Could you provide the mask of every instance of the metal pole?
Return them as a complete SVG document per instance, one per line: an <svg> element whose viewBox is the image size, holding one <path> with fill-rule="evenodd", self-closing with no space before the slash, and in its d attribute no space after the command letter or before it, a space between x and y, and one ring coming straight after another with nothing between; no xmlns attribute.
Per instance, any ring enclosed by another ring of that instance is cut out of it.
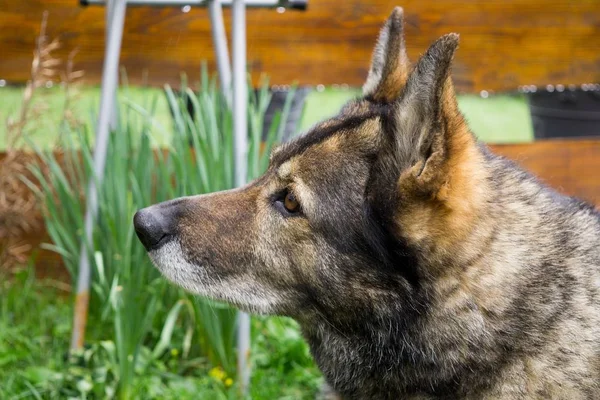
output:
<svg viewBox="0 0 600 400"><path fill-rule="evenodd" d="M77 293L74 314L74 322L71 343L71 350L82 348L84 340L89 300L90 272L90 265L88 251L93 245L93 227L98 206L98 189L96 185L101 183L103 178L109 134L110 117L114 102L118 77L118 67L125 15L126 5L126 0L113 0L112 13L112 20L110 24L110 30L106 47L103 70L100 109L97 124L97 133L94 152L94 168L93 175L90 180L87 193L85 223L85 236L82 242L79 264L79 273L77 285Z"/></svg>
<svg viewBox="0 0 600 400"><path fill-rule="evenodd" d="M113 18L114 4L115 0L106 0L105 19L105 43L108 44L111 31L112 20ZM112 95L114 99L114 102L112 107L111 114L109 120L109 130L116 130L118 118L117 97L116 86L115 91ZM118 85L118 74L117 76L117 87Z"/></svg>
<svg viewBox="0 0 600 400"><path fill-rule="evenodd" d="M269 8L284 7L292 9L305 10L307 6L307 0L245 0L245 6L250 7ZM133 6L141 5L142 6L184 6L188 5L193 7L196 6L205 6L212 0L127 0L128 5ZM107 0L80 0L81 5L102 5L106 4ZM222 0L222 5L229 6L238 0Z"/></svg>
<svg viewBox="0 0 600 400"><path fill-rule="evenodd" d="M209 13L211 24L211 28L213 43L215 51L217 66L221 88L229 104L231 104L231 66L229 58L228 46L224 24L221 4L221 0L211 0L209 3Z"/></svg>
<svg viewBox="0 0 600 400"><path fill-rule="evenodd" d="M234 0L232 6L232 37L233 59L233 98L234 158L235 183L237 187L245 185L247 179L247 151L248 147L247 124L247 111L248 101L246 69L246 27L245 4L244 0ZM243 396L247 393L250 375L249 361L250 351L250 318L248 314L240 312L238 316L238 374L240 385L240 390Z"/></svg>

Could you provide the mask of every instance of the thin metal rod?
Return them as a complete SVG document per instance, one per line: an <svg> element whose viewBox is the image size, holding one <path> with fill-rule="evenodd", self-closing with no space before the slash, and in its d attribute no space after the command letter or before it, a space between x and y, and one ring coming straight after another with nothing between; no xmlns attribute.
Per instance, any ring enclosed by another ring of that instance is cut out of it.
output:
<svg viewBox="0 0 600 400"><path fill-rule="evenodd" d="M234 157L235 186L243 186L247 180L247 155L248 145L247 118L248 96L246 69L246 13L244 0L234 0L232 7L232 29L233 83L233 99ZM240 312L238 316L238 355L238 375L241 394L245 395L248 389L250 374L249 358L250 354L250 318L248 314Z"/></svg>
<svg viewBox="0 0 600 400"><path fill-rule="evenodd" d="M243 0L235 0L232 10L232 43L233 53L232 57L233 65L233 110L234 148L235 164L234 168L235 174L235 186L243 186L247 181L247 149L248 145L247 128L247 116L248 96L247 79L246 56L246 26L245 5Z"/></svg>
<svg viewBox="0 0 600 400"><path fill-rule="evenodd" d="M162 6L184 6L188 5L193 7L196 6L208 6L211 0L127 0L128 5ZM305 3L292 0L245 0L245 5L249 7L277 7L282 6L297 7L296 4ZM81 3L85 5L104 5L107 0L81 0ZM227 6L231 6L238 0L222 0L222 5Z"/></svg>
<svg viewBox="0 0 600 400"><path fill-rule="evenodd" d="M114 8L114 4L115 0L106 0L105 20L105 43L107 44L109 41L113 16ZM118 113L116 97L117 96L116 87L115 92L111 95L114 97L113 104L111 112L109 119L109 130L116 130L118 121ZM117 84L118 87L118 81Z"/></svg>
<svg viewBox="0 0 600 400"><path fill-rule="evenodd" d="M213 43L216 59L218 72L221 88L229 104L231 104L231 67L226 34L224 24L221 4L221 0L211 0L209 4L209 14L211 22L211 27Z"/></svg>
<svg viewBox="0 0 600 400"><path fill-rule="evenodd" d="M113 108L118 78L118 68L126 7L126 0L114 0L110 30L106 47L103 70L100 107L97 125L97 131L93 160L94 166L93 175L90 180L87 192L85 222L85 235L82 243L79 264L79 272L77 284L77 295L75 305L71 349L77 349L83 347L87 317L87 313L89 302L89 292L91 272L88 251L93 245L93 228L98 207L98 185L103 181L109 134L110 115Z"/></svg>

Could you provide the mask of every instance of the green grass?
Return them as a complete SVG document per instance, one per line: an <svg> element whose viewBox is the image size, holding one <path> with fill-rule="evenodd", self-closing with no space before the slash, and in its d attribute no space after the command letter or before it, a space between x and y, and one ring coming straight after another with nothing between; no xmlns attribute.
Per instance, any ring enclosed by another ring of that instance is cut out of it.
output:
<svg viewBox="0 0 600 400"><path fill-rule="evenodd" d="M0 380L0 399L18 398L21 394L38 392L44 388L32 389L33 383L44 374L48 380L52 379L50 371L60 370L63 363L62 358L68 348L68 341L70 329L70 309L61 293L49 282L36 282L30 268L9 279L4 274L0 278Z"/></svg>
<svg viewBox="0 0 600 400"><path fill-rule="evenodd" d="M489 143L512 143L529 142L533 140L533 131L527 101L522 95L504 95L492 96L486 99L473 95L460 95L458 99L460 108L464 114L473 132L483 141ZM313 91L308 95L301 127L303 131L309 128L316 122L334 116L347 101L354 97L360 96L360 89L327 89L323 92Z"/></svg>
<svg viewBox="0 0 600 400"><path fill-rule="evenodd" d="M533 141L533 129L527 101L522 95L513 95L491 96L486 99L473 95L465 95L459 96L459 106L465 115L471 129L482 141L489 143L514 143L529 142Z"/></svg>
<svg viewBox="0 0 600 400"><path fill-rule="evenodd" d="M50 148L55 145L60 134L61 124L65 102L65 92L61 87L57 86L49 89L45 88L38 89L34 98L32 109L38 109L36 117L29 123L32 127L32 138L36 145L44 149ZM171 119L169 112L167 98L160 89L136 87L120 88L121 98L125 98L136 104L147 107L155 98L157 111L154 117L157 127L170 127ZM0 151L5 149L7 133L6 122L9 118L16 119L21 111L23 87L5 87L0 89ZM88 124L92 120L91 116L97 114L99 105L100 87L82 87L69 107L72 112L81 123ZM153 129L152 137L156 140L155 146L166 146L170 140L169 135L163 134L165 130ZM93 137L96 126L92 126L88 133Z"/></svg>
<svg viewBox="0 0 600 400"><path fill-rule="evenodd" d="M300 126L300 131L305 131L310 128L313 124L336 115L340 110L343 105L351 99L360 96L361 93L359 89L350 88L348 89L340 89L328 88L321 92L314 90L309 93L306 99L305 107L303 117Z"/></svg>
<svg viewBox="0 0 600 400"><path fill-rule="evenodd" d="M511 143L528 142L533 140L533 134L530 115L526 99L520 95L497 95L484 99L475 95L460 95L459 106L466 116L473 131L481 140L490 143ZM301 131L305 131L317 122L336 114L347 101L361 94L358 89L337 89L329 88L321 92L315 90L308 95L300 127ZM42 113L41 121L36 124L34 135L36 144L43 148L52 147L59 133L58 128L64 104L64 92L59 88L45 89L40 89L37 104L43 104L49 109ZM146 104L159 93L154 118L157 124L153 132L156 146L163 146L170 142L170 130L157 128L171 126L167 100L160 89L135 87L121 88L122 96L136 104ZM88 116L97 110L100 92L99 87L85 87L80 92L72 107L74 114L80 116L83 121L88 120ZM23 88L13 87L0 88L0 121L4 122L9 117L13 117L19 113ZM3 122L0 126L0 150L4 150L6 143L6 127ZM88 131L93 135L94 129Z"/></svg>
<svg viewBox="0 0 600 400"><path fill-rule="evenodd" d="M0 399L53 399L82 398L95 399L110 398L116 386L116 361L114 357L114 344L102 335L102 327L91 325L91 336L100 338L87 344L86 349L78 355L67 357L72 310L70 297L56 287L54 282L35 279L30 267L13 276L0 275L0 383ZM301 338L296 323L286 318L255 317L253 321L252 374L250 399L313 399L322 378L310 356L307 346ZM227 377L217 370L211 370L208 363L201 358L191 360L183 358L178 342L174 341L164 356L150 364L146 374L139 380L137 399L236 399L236 387L227 388Z"/></svg>

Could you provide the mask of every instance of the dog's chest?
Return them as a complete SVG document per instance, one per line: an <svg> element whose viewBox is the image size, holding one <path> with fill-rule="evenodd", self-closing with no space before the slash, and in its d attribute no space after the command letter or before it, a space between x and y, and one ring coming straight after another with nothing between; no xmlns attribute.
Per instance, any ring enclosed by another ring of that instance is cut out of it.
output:
<svg viewBox="0 0 600 400"><path fill-rule="evenodd" d="M346 335L341 332L333 332L327 329L320 329L307 335L307 339L314 357L329 384L346 399L384 399L413 398L407 395L407 384L414 378L409 365L404 365L401 355L387 345L372 339L360 339ZM417 398L427 398L427 396L418 396Z"/></svg>
<svg viewBox="0 0 600 400"><path fill-rule="evenodd" d="M404 331L382 332L373 329L370 335L358 336L324 325L303 331L311 348L311 352L329 384L346 399L461 399L480 398L485 389L475 370L475 364L469 373L463 366L452 361L451 352L432 345L430 338L415 332ZM492 378L483 380L489 383Z"/></svg>

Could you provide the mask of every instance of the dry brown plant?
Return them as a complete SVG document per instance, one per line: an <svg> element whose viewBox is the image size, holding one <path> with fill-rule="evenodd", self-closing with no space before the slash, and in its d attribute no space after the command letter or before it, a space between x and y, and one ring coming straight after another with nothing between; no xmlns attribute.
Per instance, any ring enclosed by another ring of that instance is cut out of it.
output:
<svg viewBox="0 0 600 400"><path fill-rule="evenodd" d="M52 54L62 46L57 38L50 40L46 33L48 14L47 10L43 15L39 34L36 41L31 68L30 78L26 84L21 100L21 108L16 118L8 118L6 122L6 150L4 155L0 155L0 269L8 269L25 264L32 250L30 240L33 233L39 233L44 223L40 212L39 200L23 181L23 177L32 182L37 182L29 169L30 165L39 161L34 152L28 150L28 140L41 116L49 111L49 107L40 88L60 77L64 88L65 100L63 107L62 123L72 127L80 124L70 109L79 95L78 89L84 72L75 70L74 65L75 50L69 54L64 71L60 72L61 60Z"/></svg>

